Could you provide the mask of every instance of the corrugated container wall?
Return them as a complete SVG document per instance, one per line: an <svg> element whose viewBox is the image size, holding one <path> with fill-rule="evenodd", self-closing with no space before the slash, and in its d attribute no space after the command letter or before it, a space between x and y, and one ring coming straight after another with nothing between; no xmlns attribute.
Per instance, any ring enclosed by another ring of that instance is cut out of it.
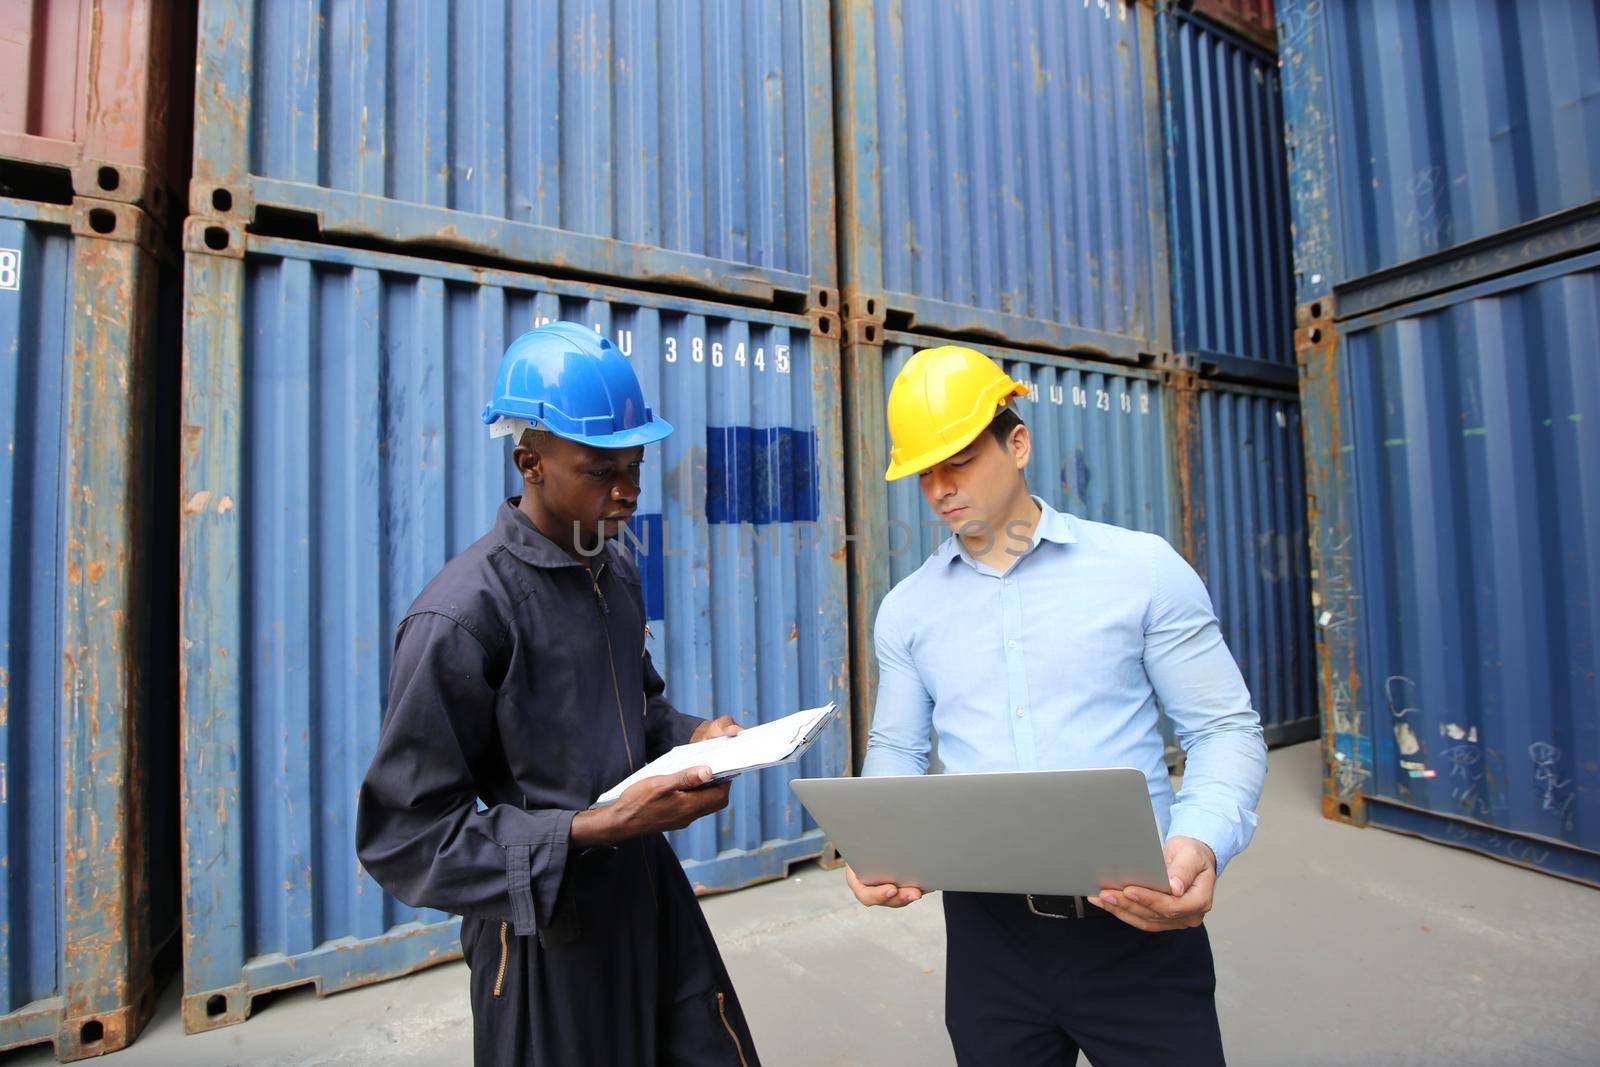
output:
<svg viewBox="0 0 1600 1067"><path fill-rule="evenodd" d="M1121 3L963 4L948 0L843 0L835 6L842 264L848 318L886 317L889 328L950 333L1128 360L1169 347L1169 329L1154 32L1150 8Z"/></svg>
<svg viewBox="0 0 1600 1067"><path fill-rule="evenodd" d="M1292 335L1293 297L1289 208L1276 57L1215 26L1178 12L1162 12L1159 22L1167 169L1168 224L1172 247L1173 347L1204 372L1292 387L1296 384Z"/></svg>
<svg viewBox="0 0 1600 1067"><path fill-rule="evenodd" d="M757 4L586 1L536 5L509 0L325 6L312 0L204 0L201 10L192 209L198 215L281 226L286 212L314 219L322 234L429 246L556 270L602 275L626 284L683 285L798 311L835 301L833 207L831 83L826 0L765 0Z"/></svg>
<svg viewBox="0 0 1600 1067"><path fill-rule="evenodd" d="M1476 253L1470 262L1456 262L1451 278L1457 283L1594 242L1595 235L1550 234L1538 243L1494 241L1496 235L1547 216L1591 205L1600 195L1600 16L1593 0L1452 0L1446 2L1361 0L1338 3L1286 0L1279 17L1295 192L1305 210L1296 227L1296 262L1301 303L1360 278L1364 289L1395 279L1369 276L1464 245ZM1412 284L1341 301L1341 314L1420 296L1439 283L1413 279Z"/></svg>
<svg viewBox="0 0 1600 1067"><path fill-rule="evenodd" d="M254 993L313 981L322 994L416 969L457 954L457 919L389 899L354 860L354 802L382 721L393 632L412 599L446 561L486 532L501 501L517 492L506 441L492 441L478 417L505 344L545 319L567 319L597 327L633 359L647 395L678 431L648 457L637 528L652 654L668 681L667 697L691 715L729 714L744 723L847 697L842 465L837 341L812 335L809 318L254 236L242 260L243 232L190 219L187 298L183 568L186 908L184 1023L191 1031L243 1020ZM823 852L823 837L789 796L789 777L841 773L849 766L848 732L841 722L800 765L739 778L728 810L673 836L691 881L704 890L727 889L783 874L788 863Z"/></svg>
<svg viewBox="0 0 1600 1067"><path fill-rule="evenodd" d="M188 175L196 21L192 5L161 0L11 0L0 7L0 180L23 195L34 195L35 182L2 164L17 162L70 171L70 189L78 195L140 204L160 220L170 212L170 197L183 195Z"/></svg>
<svg viewBox="0 0 1600 1067"><path fill-rule="evenodd" d="M151 249L149 219L129 205L79 200L74 207L0 199L0 342L8 352L0 413L5 448L0 463L0 530L7 567L0 579L0 1014L0 1049L48 1041L66 1061L113 1051L134 1039L154 1008L153 956L176 930L175 811L166 811L151 782L172 782L175 733L152 709L172 707L174 677L162 667L176 655L159 545L172 543L176 500L160 504L158 467L176 464L176 437L155 425L160 395L175 393L175 360L163 359L157 329L159 264Z"/></svg>
<svg viewBox="0 0 1600 1067"><path fill-rule="evenodd" d="M1600 884L1600 478L1600 367L1593 357L1600 311L1600 253L1588 255L1348 323L1319 383L1333 422L1320 433L1341 443L1317 473L1338 508L1322 519L1321 548L1328 602L1321 620L1334 660L1326 696L1333 735L1328 797L1348 814Z"/></svg>
<svg viewBox="0 0 1600 1067"><path fill-rule="evenodd" d="M1033 454L1028 472L1030 488L1053 506L1084 518L1160 534L1177 546L1179 535L1170 402L1162 373L1008 349L986 349L1015 378L1035 386L1018 407L1032 434ZM876 669L870 632L877 608L888 591L920 566L948 534L929 513L915 478L884 482L889 447L885 411L892 380L916 350L941 343L938 339L890 332L882 345L851 345L845 355L852 393L849 410L852 558L853 681L856 705L856 760L862 759L876 688Z"/></svg>
<svg viewBox="0 0 1600 1067"><path fill-rule="evenodd" d="M1281 12L1297 267L1297 355L1301 363L1309 493L1316 502L1311 531L1326 764L1324 811L1332 817L1405 831L1600 885L1600 541L1594 412L1600 405L1594 346L1600 279L1600 10L1591 2L1325 5L1290 0Z"/></svg>
<svg viewBox="0 0 1600 1067"><path fill-rule="evenodd" d="M1316 736L1318 728L1307 543L1304 461L1299 403L1293 395L1233 385L1206 383L1174 391L1178 413L1180 495L1184 502L1184 550L1207 585L1225 639L1246 680L1269 744L1293 743Z"/></svg>

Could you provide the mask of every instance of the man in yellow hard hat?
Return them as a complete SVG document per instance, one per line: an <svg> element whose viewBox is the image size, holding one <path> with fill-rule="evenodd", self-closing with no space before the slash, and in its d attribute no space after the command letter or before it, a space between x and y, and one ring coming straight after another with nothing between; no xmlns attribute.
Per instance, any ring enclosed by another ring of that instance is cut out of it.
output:
<svg viewBox="0 0 1600 1067"><path fill-rule="evenodd" d="M1011 403L1029 389L976 350L946 345L916 353L894 381L887 410L893 450L886 479L916 476L929 507L954 535L882 601L874 626L879 685L863 775L926 773L933 729L945 769L954 773L1119 767L1143 769L1164 842L1170 893L1131 886L1086 899L945 892L948 961L945 1021L961 1064L1071 1064L1081 1049L1095 1065L1222 1064L1223 1054L1214 1000L1215 972L1202 918L1210 910L1218 874L1249 843L1267 764L1261 725L1197 574L1162 538L1059 513L1027 489L1030 435ZM1173 722L1187 758L1183 789L1174 797L1165 766L1157 701ZM918 888L862 884L847 867L848 884L862 904L902 907L922 897Z"/></svg>

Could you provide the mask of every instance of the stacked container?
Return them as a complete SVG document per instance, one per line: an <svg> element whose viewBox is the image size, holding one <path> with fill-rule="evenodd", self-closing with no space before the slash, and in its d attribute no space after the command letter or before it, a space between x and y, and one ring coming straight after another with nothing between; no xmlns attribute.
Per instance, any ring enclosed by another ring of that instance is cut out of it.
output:
<svg viewBox="0 0 1600 1067"><path fill-rule="evenodd" d="M1192 14L1180 6L1162 10L1158 18L1162 77L1173 333L1178 476L1184 508L1183 550L1206 582L1228 643L1244 672L1270 744L1304 740L1317 734L1303 480L1303 449L1292 341L1291 251L1278 66L1275 55L1242 34L1260 26L1263 4L1196 3Z"/></svg>
<svg viewBox="0 0 1600 1067"><path fill-rule="evenodd" d="M64 1061L121 1049L136 1037L152 1013L162 952L177 934L177 810L169 785L175 778L177 357L175 261L159 225L186 170L185 153L167 153L171 128L186 128L187 39L179 4L43 2L9 5L0 19L5 83L0 96L0 342L10 354L0 386L5 449L0 459L0 529L7 568L0 580L0 964L0 1050L49 1041Z"/></svg>
<svg viewBox="0 0 1600 1067"><path fill-rule="evenodd" d="M889 385L913 350L955 340L972 344L1036 387L1020 410L1035 439L1030 486L1054 506L1087 518L1160 533L1182 549L1201 572L1274 741L1300 740L1314 732L1298 422L1289 312L1289 245L1275 73L1270 56L1226 29L1166 6L1106 3L988 7L935 1L848 0L835 5L840 222L852 530L851 607L858 761L862 755L876 683L871 624L885 592L921 564L939 540L913 484L884 484L888 443L883 414Z"/></svg>
<svg viewBox="0 0 1600 1067"><path fill-rule="evenodd" d="M1467 0L1441 18L1421 4L1284 4L1282 30L1295 240L1297 355L1304 372L1319 675L1325 742L1324 811L1331 817L1416 834L1600 885L1600 615L1600 486L1595 466L1600 385L1593 353L1600 280L1600 121L1592 74L1600 65L1600 23L1590 2L1522 4Z"/></svg>
<svg viewBox="0 0 1600 1067"><path fill-rule="evenodd" d="M383 719L393 632L409 603L444 562L489 529L500 502L515 492L507 442L492 441L478 418L502 350L517 335L553 318L581 322L616 341L677 433L649 453L636 535L654 656L679 709L752 723L848 696L837 292L834 270L831 92L827 5L819 0L723 6L487 3L338 7L211 0L201 5L192 214L187 223L182 551L185 1027L194 1031L241 1021L260 992L309 983L325 994L458 956L457 919L389 899L355 860L353 806ZM843 773L849 766L848 730L841 722L798 766L739 778L728 810L673 837L693 883L710 892L782 875L790 862L823 852L823 838L788 793L789 777Z"/></svg>

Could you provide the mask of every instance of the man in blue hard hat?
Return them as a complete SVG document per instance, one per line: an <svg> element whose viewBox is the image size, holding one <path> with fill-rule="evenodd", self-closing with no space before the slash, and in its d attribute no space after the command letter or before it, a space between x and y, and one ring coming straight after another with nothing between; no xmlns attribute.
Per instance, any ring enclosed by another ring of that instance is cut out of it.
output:
<svg viewBox="0 0 1600 1067"><path fill-rule="evenodd" d="M477 1064L755 1064L756 1053L740 1006L691 886L663 835L727 805L728 784L709 784L708 767L640 781L607 808L590 809L599 794L675 744L738 732L729 716L708 722L673 710L645 646L646 620L636 565L613 540L637 508L643 449L673 432L648 406L628 360L608 341L581 325L553 322L518 338L505 353L483 421L518 438L512 455L524 492L502 505L493 530L453 560L424 588L398 629L385 723L360 795L356 840L361 861L382 886L406 904L460 913L462 946L469 966Z"/></svg>

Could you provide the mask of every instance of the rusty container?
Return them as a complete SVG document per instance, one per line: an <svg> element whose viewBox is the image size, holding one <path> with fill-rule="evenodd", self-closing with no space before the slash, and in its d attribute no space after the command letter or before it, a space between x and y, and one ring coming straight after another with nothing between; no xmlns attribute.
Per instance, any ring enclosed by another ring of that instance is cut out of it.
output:
<svg viewBox="0 0 1600 1067"><path fill-rule="evenodd" d="M8 566L0 577L0 983L0 1050L50 1041L63 1061L122 1049L140 1032L154 1008L156 958L176 931L176 811L150 783L174 780L176 736L171 710L175 678L175 420L157 416L176 391L174 345L161 342L162 265L151 240L153 222L133 205L81 199L71 206L0 199L0 341L9 353L0 382L0 415L6 448L0 455L0 533Z"/></svg>
<svg viewBox="0 0 1600 1067"><path fill-rule="evenodd" d="M1407 833L1600 887L1600 488L1596 335L1600 290L1600 126L1592 72L1600 68L1600 27L1593 4L1466 0L1446 5L1286 0L1279 7L1296 278L1296 349L1305 432L1311 567L1324 757L1323 812L1330 818Z"/></svg>
<svg viewBox="0 0 1600 1067"><path fill-rule="evenodd" d="M195 16L193 4L163 0L10 0L0 6L0 184L27 198L49 199L45 190L63 188L49 173L69 180L72 194L141 205L158 221L166 217L175 196L181 205L187 182L192 108Z"/></svg>

